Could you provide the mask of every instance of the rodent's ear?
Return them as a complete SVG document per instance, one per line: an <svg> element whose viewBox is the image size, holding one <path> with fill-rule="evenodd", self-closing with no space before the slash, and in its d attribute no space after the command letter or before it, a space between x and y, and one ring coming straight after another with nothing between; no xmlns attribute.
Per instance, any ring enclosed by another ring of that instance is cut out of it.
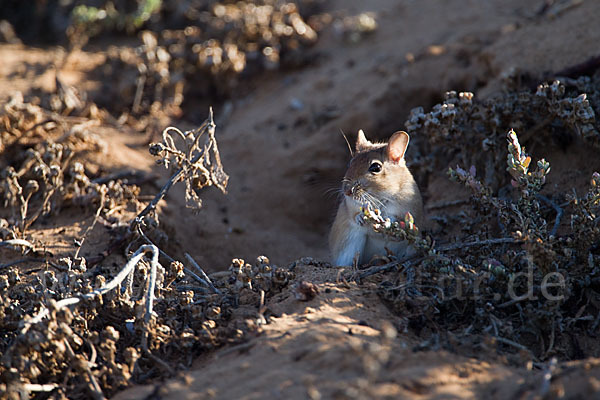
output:
<svg viewBox="0 0 600 400"><path fill-rule="evenodd" d="M368 150L371 146L372 148L372 143L367 139L362 129L358 131L358 133L356 145L356 151L359 152L364 150Z"/></svg>
<svg viewBox="0 0 600 400"><path fill-rule="evenodd" d="M390 161L397 163L403 158L409 142L410 137L406 132L402 131L398 131L393 134L388 143L387 150L387 156Z"/></svg>

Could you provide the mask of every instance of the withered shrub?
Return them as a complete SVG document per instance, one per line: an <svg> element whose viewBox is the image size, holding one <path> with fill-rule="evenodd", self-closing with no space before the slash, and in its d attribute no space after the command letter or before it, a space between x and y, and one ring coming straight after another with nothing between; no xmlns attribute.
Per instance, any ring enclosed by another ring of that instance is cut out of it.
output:
<svg viewBox="0 0 600 400"><path fill-rule="evenodd" d="M439 208L451 207L454 211L432 216L437 223L435 232L427 234L414 225L410 214L402 221L387 220L371 207L365 207L365 219L373 223L376 230L403 240L410 240L418 250L418 254L389 264L355 272L360 279L392 268L398 271L395 275L385 275L379 284L379 294L388 305L407 321L407 325L425 339L424 348L443 345L452 350L462 343L476 344L476 349L489 348L490 340L501 353L516 353L530 360L544 360L555 356L568 359L597 354L597 349L582 350L578 340L597 337L600 324L600 173L590 170L587 187L563 191L545 186L547 175L562 174L543 159L533 161L521 143L543 143L542 151L554 144L581 141L598 149L600 134L596 113L600 108L600 74L593 77L565 78L542 84L534 92L509 80L504 92L484 101L476 100L472 93L447 93L445 101L427 112L420 108L414 109L406 123L407 130L418 145L421 157L416 157L413 167L418 173L427 174L440 168L447 168L450 179L463 185L472 193L467 206L460 207L461 202L449 202Z"/></svg>

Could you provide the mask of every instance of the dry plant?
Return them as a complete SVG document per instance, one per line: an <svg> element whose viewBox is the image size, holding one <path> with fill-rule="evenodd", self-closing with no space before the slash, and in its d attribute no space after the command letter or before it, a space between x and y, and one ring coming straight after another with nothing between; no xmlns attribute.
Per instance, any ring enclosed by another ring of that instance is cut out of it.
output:
<svg viewBox="0 0 600 400"><path fill-rule="evenodd" d="M2 127L0 143L6 155L12 154L3 159L4 164L0 176L0 200L10 213L5 215L8 224L12 230L11 236L24 238L27 229L41 217L49 214L54 210L74 204L83 206L108 207L130 200L137 195L137 188L124 185L119 181L114 181L104 184L95 183L87 174L83 165L78 161L85 154L105 151L107 144L89 129L95 125L94 120L64 116L24 101L23 96L18 92L3 108L0 116ZM109 198L111 202L104 204L105 198Z"/></svg>
<svg viewBox="0 0 600 400"><path fill-rule="evenodd" d="M192 131L183 132L174 127L168 127L163 132L163 142L150 144L150 153L156 157L160 157L157 162L168 168L173 164L178 168L169 181L169 186L165 186L159 194L142 213L141 217L155 208L156 204L166 193L172 184L181 180L185 181L186 187L185 197L187 206L198 210L203 204L197 192L208 186L215 186L225 194L229 177L224 171L221 162L217 142L215 136L215 125L211 108L209 114L209 118L198 128ZM184 143L185 148L181 150L176 147L176 139L181 139ZM175 138L172 134L176 134Z"/></svg>
<svg viewBox="0 0 600 400"><path fill-rule="evenodd" d="M195 355L226 343L234 343L243 339L245 333L265 322L265 296L277 293L294 277L291 271L274 266L264 257L260 257L252 267L241 260L234 260L229 272L217 273L213 277L218 294L206 287L190 285L184 281L183 265L175 261L164 268L158 263L159 249L152 245L143 245L131 256L125 266L110 280L100 273L93 277L76 266L67 272L44 271L39 273L35 281L25 283L15 268L0 276L1 303L0 311L8 336L2 344L3 356L0 372L4 378L0 386L3 390L3 398L39 394L73 398L86 397L103 398L131 384L171 375L175 369L190 366ZM257 308L255 319L232 318L233 308L245 305ZM33 318L27 316L45 298L45 303ZM27 299L28 305L15 305L16 299ZM143 256L150 254L151 258L147 262Z"/></svg>
<svg viewBox="0 0 600 400"><path fill-rule="evenodd" d="M468 166L474 165L485 184L495 190L506 184L508 178L496 172L504 165L505 157L502 151L505 133L511 129L520 132L522 142L549 141L568 143L574 134L594 146L600 146L600 128L593 109L600 110L600 74L592 77L560 78L550 83L540 84L535 91L520 86L516 75L506 75L504 92L483 100L477 100L471 92L448 92L443 103L435 105L430 112L424 112L422 107L414 108L405 124L407 132L421 142L420 156L413 162L421 173L431 172L433 168L447 165L448 160Z"/></svg>
<svg viewBox="0 0 600 400"><path fill-rule="evenodd" d="M113 31L125 31L129 33L133 33L152 17L152 15L158 13L162 5L162 0L146 0L133 2L125 0L107 2L99 7L89 6L81 4L74 7L71 12L71 24L66 32L72 42L76 41L81 45L91 37L98 35L102 32ZM135 11L130 12L124 11L133 7L131 3L135 3Z"/></svg>
<svg viewBox="0 0 600 400"><path fill-rule="evenodd" d="M163 3L152 31L142 31L141 36L143 44L134 50L119 48L109 48L107 63L98 69L107 84L96 101L114 112L130 111L138 117L148 112L181 115L180 105L186 97L204 98L209 97L212 101L228 99L232 96L240 81L269 70L276 70L288 66L300 66L310 62L315 57L308 49L317 42L318 34L307 20L317 12L319 2L309 1L285 2L270 0L260 0L233 3L216 1L197 2L183 1L178 5ZM84 30L87 23L91 30L99 30L106 19L92 22L88 19L80 21L78 30Z"/></svg>
<svg viewBox="0 0 600 400"><path fill-rule="evenodd" d="M471 93L449 93L444 104L435 107L429 114L415 109L407 125L412 135L427 138L426 145L438 159L438 164L447 160L463 160L470 168L455 167L448 170L450 178L469 189L475 215L460 217L475 235L457 238L454 243L436 244L432 236L416 228L409 213L400 221L387 220L375 208L364 206L364 217L375 230L398 240L408 240L417 251L405 258L354 272L354 277L359 280L384 271L398 271L392 276L386 276L379 286L380 297L424 338L424 349L441 342L450 347L468 343L484 348L495 342L496 351L521 354L527 359L546 360L556 355L565 358L578 357L579 346L573 343L574 333L594 337L600 327L600 280L598 276L600 232L600 174L591 172L589 187L584 195L555 196L544 187L551 165L543 159L534 163L521 144L524 136L528 141L572 131L595 146L600 136L592 104L597 107L600 80L596 77L540 85L536 92L508 90L501 96L485 102L474 102ZM504 125L519 126L526 132L519 137L513 129L504 131L505 152L500 150L500 130ZM586 88L590 93L571 95L576 88ZM558 203L553 199L565 199L563 204ZM504 168L509 174L496 173Z"/></svg>
<svg viewBox="0 0 600 400"><path fill-rule="evenodd" d="M185 181L187 204L197 209L201 206L199 191L208 186L216 186L225 192L228 178L221 165L215 134L215 126L211 111L207 120L197 129L185 133L174 127L165 128L162 142L150 144L150 151L160 163L175 170L166 184L144 210L131 221L122 242L129 242L126 252L128 260L122 268L114 269L101 261L91 269L85 257L63 258L54 266L23 273L14 267L5 267L0 274L0 322L4 335L0 343L2 362L0 366L0 397L9 399L22 397L91 398L102 399L131 384L172 375L173 371L190 366L195 355L224 344L242 340L246 332L255 330L269 318L265 300L283 288L295 277L292 270L275 266L265 257L260 256L252 266L236 258L228 270L209 275L187 254L184 262L177 261L152 244L141 245L136 252L128 252L138 240L151 241L144 230L151 232L158 225L156 206L174 183ZM112 196L107 184L102 192L96 220ZM8 238L0 244L27 248L32 245L24 240ZM246 312L235 318L234 309L241 306L253 309L254 318L248 318ZM73 167L80 175L76 181L89 183L79 163ZM164 268L158 261L161 257L166 263ZM57 190L65 188L64 182Z"/></svg>

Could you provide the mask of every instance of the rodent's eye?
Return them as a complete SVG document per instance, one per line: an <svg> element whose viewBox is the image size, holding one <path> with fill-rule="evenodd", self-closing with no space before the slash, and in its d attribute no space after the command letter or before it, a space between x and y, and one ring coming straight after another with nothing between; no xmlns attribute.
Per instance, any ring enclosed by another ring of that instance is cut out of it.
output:
<svg viewBox="0 0 600 400"><path fill-rule="evenodd" d="M376 174L381 172L382 170L382 163L378 161L373 161L368 168L369 172Z"/></svg>

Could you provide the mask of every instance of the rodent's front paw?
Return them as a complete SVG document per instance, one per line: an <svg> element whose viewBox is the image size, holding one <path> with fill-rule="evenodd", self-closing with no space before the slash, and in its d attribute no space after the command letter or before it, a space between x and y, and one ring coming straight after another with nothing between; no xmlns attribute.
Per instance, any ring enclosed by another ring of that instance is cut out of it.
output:
<svg viewBox="0 0 600 400"><path fill-rule="evenodd" d="M356 223L360 226L361 226L365 225L365 221L362 213L360 212L358 213L356 213L354 219Z"/></svg>

